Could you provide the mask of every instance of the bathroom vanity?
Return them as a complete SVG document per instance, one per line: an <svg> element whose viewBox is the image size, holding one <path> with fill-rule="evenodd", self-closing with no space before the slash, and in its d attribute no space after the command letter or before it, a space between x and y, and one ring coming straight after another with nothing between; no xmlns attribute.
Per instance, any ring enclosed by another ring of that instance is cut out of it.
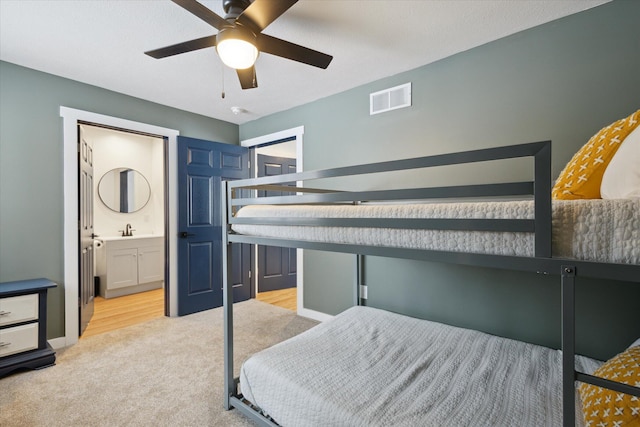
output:
<svg viewBox="0 0 640 427"><path fill-rule="evenodd" d="M110 298L161 288L164 281L165 260L164 251L164 236L152 235L139 235L141 236L113 237L105 237L100 239L100 246L96 252L96 260L97 274L100 279L100 297Z"/></svg>

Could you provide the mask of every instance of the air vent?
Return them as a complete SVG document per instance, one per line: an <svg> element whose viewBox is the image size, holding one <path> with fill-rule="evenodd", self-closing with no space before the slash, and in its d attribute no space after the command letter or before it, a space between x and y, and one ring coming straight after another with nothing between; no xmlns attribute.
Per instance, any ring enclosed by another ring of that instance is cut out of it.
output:
<svg viewBox="0 0 640 427"><path fill-rule="evenodd" d="M411 105L411 83L407 83L405 84L370 94L370 115L372 115L396 109L407 107Z"/></svg>

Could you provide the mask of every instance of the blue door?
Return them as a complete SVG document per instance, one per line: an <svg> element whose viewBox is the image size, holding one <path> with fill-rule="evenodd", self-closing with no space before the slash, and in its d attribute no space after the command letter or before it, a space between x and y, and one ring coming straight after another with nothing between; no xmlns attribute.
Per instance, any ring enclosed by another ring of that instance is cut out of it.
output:
<svg viewBox="0 0 640 427"><path fill-rule="evenodd" d="M242 179L249 177L248 164L248 149L238 146L185 137L178 137L178 192L179 204L178 227L178 315L183 315L222 306L222 224L220 204L222 180ZM250 252L249 245L237 245L232 248L234 252L234 264L231 271L234 289L234 301L246 300L252 296L249 277L250 267Z"/></svg>

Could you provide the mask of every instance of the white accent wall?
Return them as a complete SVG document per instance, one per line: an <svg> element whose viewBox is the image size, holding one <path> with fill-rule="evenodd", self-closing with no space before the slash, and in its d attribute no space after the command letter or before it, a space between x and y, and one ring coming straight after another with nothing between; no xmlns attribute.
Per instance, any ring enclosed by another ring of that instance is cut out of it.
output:
<svg viewBox="0 0 640 427"><path fill-rule="evenodd" d="M134 235L149 234L164 235L164 183L163 138L140 135L92 126L81 125L82 137L91 141L93 145L94 159L94 233L101 237L115 236L120 234L119 230L123 230L128 223L132 225ZM109 209L102 201L98 193L98 185L104 174L115 168L129 168L138 171L146 178L150 185L151 193L149 202L139 211L130 213L120 213Z"/></svg>

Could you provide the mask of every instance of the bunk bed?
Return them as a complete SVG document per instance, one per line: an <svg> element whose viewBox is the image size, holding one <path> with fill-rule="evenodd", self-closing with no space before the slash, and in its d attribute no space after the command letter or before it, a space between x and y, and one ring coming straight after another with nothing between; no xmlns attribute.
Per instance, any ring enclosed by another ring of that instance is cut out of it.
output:
<svg viewBox="0 0 640 427"><path fill-rule="evenodd" d="M443 423L442 413L459 415L451 425L463 425L488 407L489 402L509 401L514 393L529 404L496 408L503 414L486 413L486 420L503 425L575 425L581 423L575 386L576 380L639 398L640 388L592 375L599 362L575 354L575 287L578 276L640 282L637 221L640 200L551 202L551 141L533 143L228 182L223 182L223 270L225 337L225 409L236 408L261 425L415 425L417 413L422 422ZM483 334L361 306L362 257L367 255L402 258L531 272L559 276L562 302L561 351ZM353 308L302 334L251 357L235 378L233 360L233 294L228 272L231 266L232 244L242 243L357 254ZM362 189L349 191L343 187L351 178L391 172L482 162L497 162L519 158L532 158L533 181L380 190ZM608 212L620 227L629 222L635 230L589 230L590 238L609 231L610 250L594 249L606 239L596 238L586 243L566 229L564 222L575 222L575 229L584 228L583 220ZM535 419L537 408L555 405L556 418ZM514 380L505 383L504 376L494 377L493 361ZM333 178L341 178L339 190L326 188ZM282 195L255 198L258 189ZM473 353L480 357L464 362L464 355ZM577 243L563 248L566 239L578 239ZM536 393L523 397L521 390L536 389ZM470 390L480 390L483 396L469 397ZM514 358L496 363L502 353ZM471 242L450 244L475 235ZM525 363L544 360L542 367ZM469 347L485 350L469 352ZM410 337L403 330L413 331Z"/></svg>

